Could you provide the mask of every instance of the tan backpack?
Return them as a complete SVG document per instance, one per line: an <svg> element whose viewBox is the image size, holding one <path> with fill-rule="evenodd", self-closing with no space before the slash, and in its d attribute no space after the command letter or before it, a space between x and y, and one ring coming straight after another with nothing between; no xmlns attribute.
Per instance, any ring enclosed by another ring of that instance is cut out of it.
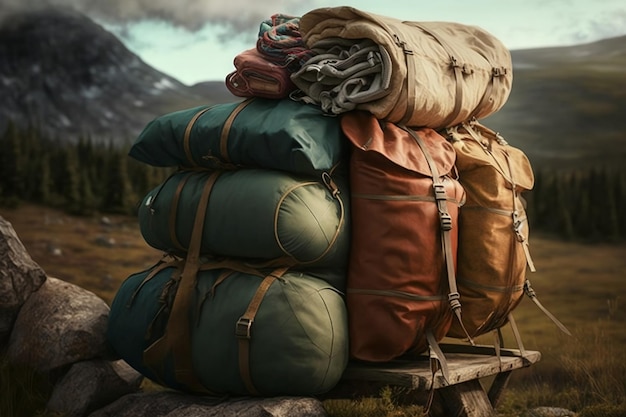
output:
<svg viewBox="0 0 626 417"><path fill-rule="evenodd" d="M459 212L459 242L457 256L457 283L463 307L463 323L470 336L475 337L500 328L511 320L510 314L519 303L525 292L564 332L569 334L568 330L540 304L526 276L527 269L535 271L529 248L529 226L522 194L534 186L534 176L530 162L522 151L510 145L497 133L476 121L470 121L446 130L448 140L452 143L457 155L456 164L459 174L459 180L466 192L466 202ZM454 321L447 336L458 338L466 337L465 330Z"/></svg>

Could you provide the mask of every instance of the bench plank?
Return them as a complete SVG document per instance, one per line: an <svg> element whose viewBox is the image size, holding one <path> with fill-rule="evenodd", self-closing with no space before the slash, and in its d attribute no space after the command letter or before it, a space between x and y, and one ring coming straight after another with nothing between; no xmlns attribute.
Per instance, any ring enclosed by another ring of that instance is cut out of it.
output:
<svg viewBox="0 0 626 417"><path fill-rule="evenodd" d="M437 371L434 376L431 370L429 357L425 355L406 357L383 363L375 363L354 361L350 362L337 386L323 397L328 398L355 398L379 395L382 387L391 386L396 387L396 399L406 404L429 404L429 396L433 399L429 415L433 417L496 417L495 407L507 384L513 370L529 366L539 361L542 355L537 351L522 351L515 349L500 349L498 357L494 346L474 346L454 344L447 345L441 344L448 370L448 381L444 378L441 371ZM488 391L483 387L482 378L495 376Z"/></svg>
<svg viewBox="0 0 626 417"><path fill-rule="evenodd" d="M449 381L446 381L441 372L437 372L434 379L434 388L436 389L498 374L529 366L539 361L541 357L540 351L525 351L523 358L518 350L503 349L500 357L486 354L445 352L449 375ZM352 380L376 382L382 386L389 385L404 387L413 390L430 390L433 378L428 359L425 355L411 359L399 359L384 363L351 362L345 371L342 379L347 381Z"/></svg>

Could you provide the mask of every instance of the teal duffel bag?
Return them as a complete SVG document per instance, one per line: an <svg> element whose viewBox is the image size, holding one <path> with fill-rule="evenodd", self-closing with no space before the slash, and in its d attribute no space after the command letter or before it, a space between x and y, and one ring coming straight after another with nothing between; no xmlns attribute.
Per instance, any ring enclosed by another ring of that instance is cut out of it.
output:
<svg viewBox="0 0 626 417"><path fill-rule="evenodd" d="M148 123L130 148L129 155L139 161L156 166L200 167L210 169L249 167L276 169L299 174L318 174L329 169L346 157L347 143L340 127L338 117L326 115L318 106L286 99L277 100L258 98L253 98L241 102L204 106L178 111L161 116Z"/></svg>
<svg viewBox="0 0 626 417"><path fill-rule="evenodd" d="M154 248L182 256L188 251L198 205L203 198L208 198L200 244L200 254L218 257L246 258L257 264L272 260L274 265L304 266L314 268L347 268L350 241L349 230L349 195L346 177L337 176L336 182L328 175L319 180L310 180L282 171L262 169L240 169L231 171L185 171L176 173L145 196L138 210L140 230L146 242Z"/></svg>
<svg viewBox="0 0 626 417"><path fill-rule="evenodd" d="M251 395L274 396L283 395L306 396L325 393L336 385L348 363L347 313L342 294L326 282L301 273L285 272L286 268L264 273L226 268L219 264L202 264L197 272L182 260L160 263L152 269L129 276L120 287L111 305L107 334L108 343L119 356L145 376L166 386L188 392L209 395Z"/></svg>

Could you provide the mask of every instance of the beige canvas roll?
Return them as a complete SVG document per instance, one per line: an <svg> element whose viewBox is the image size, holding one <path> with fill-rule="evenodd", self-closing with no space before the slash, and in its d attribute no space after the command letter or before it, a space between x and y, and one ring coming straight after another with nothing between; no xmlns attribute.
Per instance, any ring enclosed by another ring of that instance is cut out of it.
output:
<svg viewBox="0 0 626 417"><path fill-rule="evenodd" d="M512 64L510 52L497 38L479 27L450 22L409 22L365 12L351 7L330 7L311 10L300 18L300 30L308 48L324 39L335 38L360 40L370 39L385 49L391 59L391 81L388 86L389 92L382 98L357 105L356 109L367 110L380 119L413 127L428 127L436 129L453 126L473 118L483 118L499 110L507 101L512 85ZM310 85L305 81L294 76L293 80L304 93Z"/></svg>

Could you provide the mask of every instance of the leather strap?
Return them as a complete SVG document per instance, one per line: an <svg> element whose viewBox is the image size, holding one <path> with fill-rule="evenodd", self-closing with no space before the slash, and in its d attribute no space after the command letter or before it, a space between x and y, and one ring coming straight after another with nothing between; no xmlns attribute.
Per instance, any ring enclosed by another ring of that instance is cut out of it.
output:
<svg viewBox="0 0 626 417"><path fill-rule="evenodd" d="M332 197L338 202L340 213L339 222L335 232L324 251L314 259L308 260L299 260L284 247L280 239L278 227L280 211L283 201L296 189L301 187L318 185L318 182L307 182L296 184L285 191L277 203L274 215L274 233L275 241L284 254L292 261L287 263L303 265L311 264L319 261L331 251L340 235L346 216L344 203L341 197L339 189L329 173L325 172L321 173L322 182L328 189L331 193Z"/></svg>
<svg viewBox="0 0 626 417"><path fill-rule="evenodd" d="M235 325L235 335L238 340L238 359L240 375L249 393L256 396L261 396L260 392L256 388L252 380L250 365L250 344L252 336L252 325L259 308L268 290L275 280L283 275L288 269L288 267L283 267L275 270L264 278L251 300L245 312L238 320Z"/></svg>
<svg viewBox="0 0 626 417"><path fill-rule="evenodd" d="M494 350L499 363L500 372L503 372L502 371L501 348L503 344L503 339L501 331L500 327L494 330L493 329L494 341Z"/></svg>
<svg viewBox="0 0 626 417"><path fill-rule="evenodd" d="M407 70L407 75L405 78L405 86L407 95L406 100L407 107L406 108L405 113L399 123L404 125L409 123L414 114L416 101L415 96L415 79L417 78L415 61L416 58L413 51L408 46L406 42L401 39L395 32L392 36L393 36L395 44L401 48L404 56Z"/></svg>
<svg viewBox="0 0 626 417"><path fill-rule="evenodd" d="M143 286L153 278L160 272L164 269L171 267L175 267L179 265L181 261L174 258L167 262L162 260L156 265L153 268L133 292L126 306L127 308L131 307L133 303L135 298ZM165 256L169 256L167 253Z"/></svg>
<svg viewBox="0 0 626 417"><path fill-rule="evenodd" d="M199 204L197 208L189 249L182 272L179 278L179 283L165 331L163 336L155 342L144 351L144 362L150 366L164 362L169 352L173 356L175 379L194 392L205 393L216 395L205 388L197 378L193 371L191 349L191 336L189 314L189 308L191 304L196 282L197 273L200 267L199 257L201 240L210 194L220 172L214 172L207 180L204 186Z"/></svg>
<svg viewBox="0 0 626 417"><path fill-rule="evenodd" d="M564 324L563 324L552 314L547 309L547 308L542 305L538 299L534 290L531 285L530 280L526 279L524 286L524 292L548 318L550 318L559 329L566 334L571 336L571 333Z"/></svg>
<svg viewBox="0 0 626 417"><path fill-rule="evenodd" d="M516 185L514 175L514 171L511 164L510 157L506 149L504 152L510 174L513 199L513 211L512 215L513 227L516 239L521 246L523 250L526 260L531 272L536 272L536 269L530 253L528 239L521 233L521 227L525 218L520 217L520 211L524 211L523 207L519 207L521 196L519 196L516 190Z"/></svg>
<svg viewBox="0 0 626 417"><path fill-rule="evenodd" d="M515 321L512 313L509 313L508 318L515 339L521 356L524 357L526 356L526 351L523 344L520 333Z"/></svg>
<svg viewBox="0 0 626 417"><path fill-rule="evenodd" d="M228 139L230 134L230 130L235 119L242 110L252 102L255 98L251 98L243 101L238 104L225 121L220 136L220 153L222 160L229 163L233 161L230 160L228 149Z"/></svg>
<svg viewBox="0 0 626 417"><path fill-rule="evenodd" d="M429 347L429 362L431 373L431 383L427 400L424 411L426 415L430 415L430 411L434 398L435 390L434 386L436 373L440 370L447 384L449 384L449 372L446 358L431 330L429 328L426 332L426 336Z"/></svg>
<svg viewBox="0 0 626 417"><path fill-rule="evenodd" d="M426 335L429 346L429 355L431 363L431 370L434 376L437 370L441 370L443 376L447 383L449 380L449 372L446 358L431 330L430 329L426 331Z"/></svg>
<svg viewBox="0 0 626 417"><path fill-rule="evenodd" d="M441 370L443 376L446 382L449 383L449 375L447 361L431 330L427 329L426 334L429 347L429 362L431 373L431 382L424 412L426 415L430 415L430 411L434 398L435 391L434 384L437 371Z"/></svg>
<svg viewBox="0 0 626 417"><path fill-rule="evenodd" d="M463 77L463 73L472 74L473 70L469 69L463 64L459 63L452 48L434 32L429 30L425 27L417 22L402 22L412 26L417 27L437 41L448 55L450 60L449 64L453 71L455 80L455 102L453 110L445 120L441 124L442 127L448 127L452 125L452 122L460 115L463 99L463 88L462 83ZM411 74L408 74L407 78L412 79Z"/></svg>
<svg viewBox="0 0 626 417"><path fill-rule="evenodd" d="M174 247L179 250L184 251L187 249L180 242L177 236L176 229L177 221L178 207L182 191L188 181L192 175L192 173L189 173L180 181L175 192L170 205L170 213L169 217L168 224L170 239Z"/></svg>
<svg viewBox="0 0 626 417"><path fill-rule="evenodd" d="M190 138L192 129L198 119L205 113L212 108L212 106L203 109L197 112L188 123L185 130L183 140L183 144L185 153L187 160L193 167L199 166L193 158L190 147Z"/></svg>
<svg viewBox="0 0 626 417"><path fill-rule="evenodd" d="M433 186L436 204L437 203L440 220L443 250L449 286L448 300L451 308L455 315L462 329L468 338L468 342L474 345L474 342L465 327L462 320L461 313L460 295L457 288L452 245L451 230L453 226L451 217L447 208L447 195L436 164L421 137L413 130L404 126L399 126L412 136L422 151L426 159L432 174Z"/></svg>

